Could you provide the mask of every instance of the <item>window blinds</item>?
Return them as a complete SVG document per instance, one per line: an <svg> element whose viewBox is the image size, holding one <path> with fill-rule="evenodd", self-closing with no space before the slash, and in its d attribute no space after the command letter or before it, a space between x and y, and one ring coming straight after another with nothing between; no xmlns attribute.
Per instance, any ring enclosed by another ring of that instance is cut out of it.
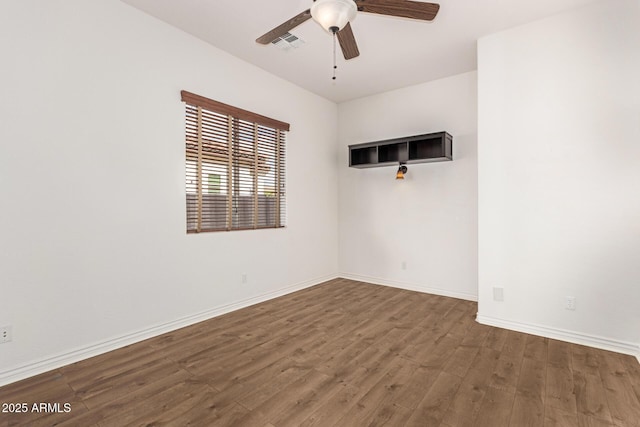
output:
<svg viewBox="0 0 640 427"><path fill-rule="evenodd" d="M289 131L289 124L243 110L187 92L182 90L182 99L186 104L186 183L187 233L285 227L285 131Z"/></svg>

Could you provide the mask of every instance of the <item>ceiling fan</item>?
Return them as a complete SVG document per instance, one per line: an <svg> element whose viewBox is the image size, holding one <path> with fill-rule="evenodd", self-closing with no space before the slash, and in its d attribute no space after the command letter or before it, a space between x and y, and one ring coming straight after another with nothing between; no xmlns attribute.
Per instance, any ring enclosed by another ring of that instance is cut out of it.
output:
<svg viewBox="0 0 640 427"><path fill-rule="evenodd" d="M309 19L312 18L317 22L327 31L337 37L345 59L348 60L359 56L359 51L350 23L355 17L357 12L363 12L428 21L433 20L438 12L440 4L405 0L314 0L312 7L302 12L256 39L257 43L267 45Z"/></svg>

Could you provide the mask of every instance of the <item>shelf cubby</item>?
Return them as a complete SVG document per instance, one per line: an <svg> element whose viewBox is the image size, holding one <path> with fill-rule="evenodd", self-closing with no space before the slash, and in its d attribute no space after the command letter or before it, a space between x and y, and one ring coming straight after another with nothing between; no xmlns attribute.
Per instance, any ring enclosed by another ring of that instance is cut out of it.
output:
<svg viewBox="0 0 640 427"><path fill-rule="evenodd" d="M388 163L390 162L392 163L405 162L408 160L407 151L407 144L404 142L399 142L397 143L393 143L381 145L378 146L378 164Z"/></svg>
<svg viewBox="0 0 640 427"><path fill-rule="evenodd" d="M373 164L377 163L378 156L377 147L375 146L370 146L366 147L363 147L350 150L350 165L353 165L355 167L366 167Z"/></svg>

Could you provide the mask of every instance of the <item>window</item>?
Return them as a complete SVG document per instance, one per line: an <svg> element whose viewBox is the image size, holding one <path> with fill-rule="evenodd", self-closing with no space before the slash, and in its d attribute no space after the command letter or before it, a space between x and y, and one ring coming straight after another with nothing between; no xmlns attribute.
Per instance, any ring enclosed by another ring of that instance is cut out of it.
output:
<svg viewBox="0 0 640 427"><path fill-rule="evenodd" d="M187 233L285 227L285 131L289 131L289 124L266 117L187 92L181 91L182 101L186 103L186 189Z"/></svg>
<svg viewBox="0 0 640 427"><path fill-rule="evenodd" d="M208 177L208 193L211 194L220 194L221 175L217 174L209 174Z"/></svg>

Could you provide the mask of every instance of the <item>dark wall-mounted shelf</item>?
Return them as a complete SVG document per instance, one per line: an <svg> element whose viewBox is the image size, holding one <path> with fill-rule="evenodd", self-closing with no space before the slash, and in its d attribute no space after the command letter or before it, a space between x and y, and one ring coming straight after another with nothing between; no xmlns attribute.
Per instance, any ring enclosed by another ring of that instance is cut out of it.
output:
<svg viewBox="0 0 640 427"><path fill-rule="evenodd" d="M409 164L452 160L452 136L445 132L433 133L353 145L349 145L349 166L359 168L375 167L393 165L404 163Z"/></svg>

